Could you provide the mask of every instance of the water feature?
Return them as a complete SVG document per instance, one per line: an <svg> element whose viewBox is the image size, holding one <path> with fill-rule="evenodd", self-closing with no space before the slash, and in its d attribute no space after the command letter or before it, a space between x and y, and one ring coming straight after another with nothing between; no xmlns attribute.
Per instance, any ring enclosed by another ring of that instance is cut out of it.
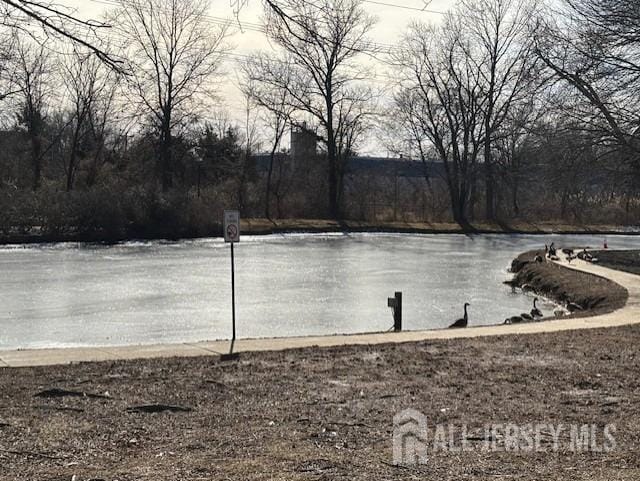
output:
<svg viewBox="0 0 640 481"><path fill-rule="evenodd" d="M503 285L511 259L520 252L555 241L557 245L602 245L603 236L458 235L349 234L292 234L288 235L244 236L236 251L238 337L263 337L329 334L389 330L393 317L386 301L396 290L403 291L404 329L443 328L462 315L463 302L471 302L469 325L495 324L510 316L531 310L532 298ZM112 246L69 244L0 247L0 349L160 343L221 339L230 337L230 271L229 248L219 238L174 242L131 242ZM608 236L610 248L632 248L640 243L638 236ZM554 306L542 304L547 313Z"/></svg>

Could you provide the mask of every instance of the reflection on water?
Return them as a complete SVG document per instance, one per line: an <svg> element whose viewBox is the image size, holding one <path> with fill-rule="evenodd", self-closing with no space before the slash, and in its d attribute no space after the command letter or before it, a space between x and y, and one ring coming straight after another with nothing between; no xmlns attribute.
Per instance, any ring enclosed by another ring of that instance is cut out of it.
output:
<svg viewBox="0 0 640 481"><path fill-rule="evenodd" d="M515 254L555 241L557 245L602 245L602 237L577 236L340 234L296 234L255 237L245 236L236 249L236 273L238 334L241 338L344 333L387 330L393 322L386 300L396 291L403 291L403 321L406 329L442 328L461 315L463 302L470 302L470 325L493 324L531 309L532 297L513 292L501 282L508 278L507 268ZM189 341L226 338L230 336L230 271L229 246L218 239L174 242L132 242L110 247L78 244L0 248L0 348L88 345L110 345ZM608 236L610 248L635 247L637 236Z"/></svg>

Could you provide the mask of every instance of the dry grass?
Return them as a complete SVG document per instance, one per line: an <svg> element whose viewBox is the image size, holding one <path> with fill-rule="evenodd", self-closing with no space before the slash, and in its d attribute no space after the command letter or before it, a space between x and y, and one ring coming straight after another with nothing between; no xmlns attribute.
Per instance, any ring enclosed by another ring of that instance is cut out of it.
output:
<svg viewBox="0 0 640 481"><path fill-rule="evenodd" d="M634 274L640 274L640 251L636 250L619 251L603 250L592 252L592 255L598 259L598 264L611 268L620 270Z"/></svg>
<svg viewBox="0 0 640 481"><path fill-rule="evenodd" d="M636 348L640 340L640 326L616 329L408 344L244 354L239 362L223 365L210 358L83 364L77 366L0 370L2 421L9 425L2 427L0 479L14 479L87 480L261 479L343 479L358 480L387 479L516 480L529 479L640 480L640 357ZM499 452L431 453L429 465L407 469L390 466L393 415L409 406L426 413L430 423L468 424L472 429L490 423L616 424L618 449L611 453L513 453ZM112 399L72 398L40 399L33 394L50 385L111 394ZM191 407L191 412L144 414L126 411L129 406L155 402Z"/></svg>

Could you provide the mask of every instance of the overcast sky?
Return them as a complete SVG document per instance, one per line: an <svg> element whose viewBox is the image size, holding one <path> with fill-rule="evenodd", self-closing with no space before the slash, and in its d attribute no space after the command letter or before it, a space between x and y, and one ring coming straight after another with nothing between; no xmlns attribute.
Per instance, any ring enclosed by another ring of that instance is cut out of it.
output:
<svg viewBox="0 0 640 481"><path fill-rule="evenodd" d="M365 0L363 4L369 13L377 17L378 22L370 34L370 40L379 44L396 44L411 20L418 19L426 21L439 21L441 15L433 12L443 12L450 8L454 2L447 0L433 0L427 5L420 0ZM254 30L260 22L262 7L260 0L248 0L248 4L241 9L240 22L244 27L241 31L234 19L233 35L229 39L234 48L232 54L227 57L225 68L227 73L220 93L225 102L225 106L233 120L240 120L244 115L243 103L237 84L234 55L245 55L257 50L274 50L263 34ZM115 0L58 0L58 3L74 10L78 16L87 19L98 19L105 10L115 7ZM233 0L220 0L211 2L210 16L214 22L225 19L233 19ZM390 75L384 64L377 63L375 67L376 83L381 84ZM364 148L371 153L382 154L378 147L371 146ZM420 11L424 7L428 11Z"/></svg>

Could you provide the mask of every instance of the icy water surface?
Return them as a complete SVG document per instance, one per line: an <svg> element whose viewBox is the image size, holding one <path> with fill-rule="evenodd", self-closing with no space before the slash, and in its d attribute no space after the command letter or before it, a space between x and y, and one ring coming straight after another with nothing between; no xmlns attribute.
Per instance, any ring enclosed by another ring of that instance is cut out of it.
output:
<svg viewBox="0 0 640 481"><path fill-rule="evenodd" d="M393 319L386 300L396 291L403 291L404 327L412 330L445 327L461 316L463 302L470 302L470 325L495 324L510 316L531 310L532 297L514 292L503 284L512 258L520 252L555 241L557 245L602 245L603 237L581 236L343 234L294 234L253 237L245 235L236 248L237 317L239 337L266 337L348 333L389 330ZM0 247L0 349L36 347L140 344L230 338L230 269L229 246L217 239L173 242L133 242L112 246L69 244ZM632 248L640 245L640 238L632 236L608 236L610 248Z"/></svg>

